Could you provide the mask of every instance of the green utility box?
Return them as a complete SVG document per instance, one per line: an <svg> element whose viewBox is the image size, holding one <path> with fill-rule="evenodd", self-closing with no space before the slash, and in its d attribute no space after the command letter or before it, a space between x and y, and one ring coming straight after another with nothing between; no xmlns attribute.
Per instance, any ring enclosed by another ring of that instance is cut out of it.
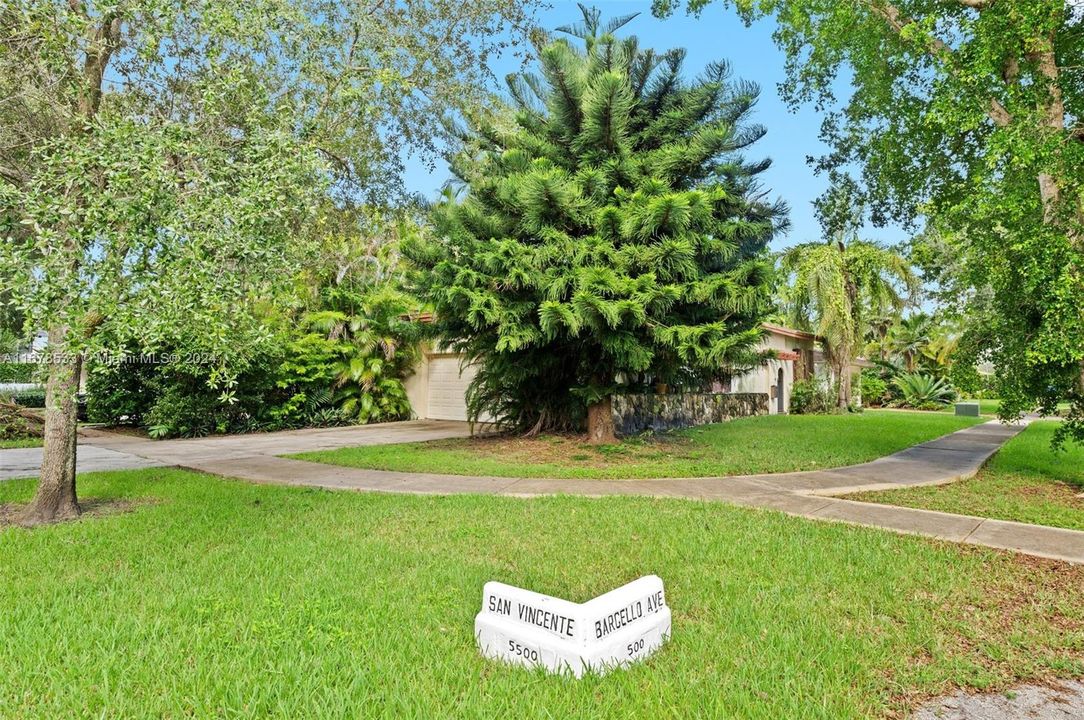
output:
<svg viewBox="0 0 1084 720"><path fill-rule="evenodd" d="M980 417L980 403L976 401L969 401L967 402L959 402L955 404L955 415L959 416L976 417Z"/></svg>

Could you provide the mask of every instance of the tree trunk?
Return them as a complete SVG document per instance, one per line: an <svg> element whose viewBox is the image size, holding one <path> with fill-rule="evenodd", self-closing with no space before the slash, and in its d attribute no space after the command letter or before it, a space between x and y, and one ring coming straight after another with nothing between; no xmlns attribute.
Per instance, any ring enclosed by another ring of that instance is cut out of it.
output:
<svg viewBox="0 0 1084 720"><path fill-rule="evenodd" d="M1079 362L1078 391L1082 404L1084 404L1084 357Z"/></svg>
<svg viewBox="0 0 1084 720"><path fill-rule="evenodd" d="M43 458L39 484L33 500L24 513L22 520L28 525L76 518L80 513L76 495L76 479L77 395L81 366L81 357L68 357L63 349L67 328L55 328L49 331L49 346L46 351L51 354L46 394Z"/></svg>
<svg viewBox="0 0 1084 720"><path fill-rule="evenodd" d="M851 386L852 382L851 373L851 364L847 361L843 361L838 368L837 375L839 384L838 401L838 407L842 410L847 410L851 403Z"/></svg>
<svg viewBox="0 0 1084 720"><path fill-rule="evenodd" d="M612 411L611 396L606 396L598 402L589 405L587 411L588 437L588 443L593 445L612 444L617 442L613 420Z"/></svg>

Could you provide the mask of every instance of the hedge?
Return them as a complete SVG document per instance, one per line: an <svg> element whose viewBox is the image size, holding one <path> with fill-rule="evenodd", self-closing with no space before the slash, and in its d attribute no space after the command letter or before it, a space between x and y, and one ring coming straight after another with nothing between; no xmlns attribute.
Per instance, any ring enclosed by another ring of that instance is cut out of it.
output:
<svg viewBox="0 0 1084 720"><path fill-rule="evenodd" d="M37 365L33 363L0 362L0 383L28 383L33 382L33 375Z"/></svg>

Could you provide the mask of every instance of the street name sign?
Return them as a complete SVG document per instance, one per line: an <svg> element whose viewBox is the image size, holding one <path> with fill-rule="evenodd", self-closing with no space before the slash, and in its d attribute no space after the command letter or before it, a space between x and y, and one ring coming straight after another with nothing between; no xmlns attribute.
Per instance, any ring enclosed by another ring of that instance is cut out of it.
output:
<svg viewBox="0 0 1084 720"><path fill-rule="evenodd" d="M475 621L475 634L483 656L532 667L543 667L552 672L570 672L578 678L588 669L602 672L646 658L661 646L670 636L672 616L666 602L662 580L654 575L643 577L585 603L575 603L497 582L486 582L483 591L482 608Z"/></svg>

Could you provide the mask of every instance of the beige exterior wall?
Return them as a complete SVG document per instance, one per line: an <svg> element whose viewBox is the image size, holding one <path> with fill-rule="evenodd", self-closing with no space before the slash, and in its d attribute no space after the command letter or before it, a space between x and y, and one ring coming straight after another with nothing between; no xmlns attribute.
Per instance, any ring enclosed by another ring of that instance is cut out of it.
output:
<svg viewBox="0 0 1084 720"><path fill-rule="evenodd" d="M731 391L736 392L764 393L769 395L769 414L778 414L780 410L779 397L782 393L782 413L789 412L791 388L796 379L798 361L786 358L796 352L814 351L816 341L807 337L793 337L791 333L769 329L760 346L760 350L772 350L785 356L769 360L745 374L731 379ZM779 372L784 373L781 394L779 387Z"/></svg>
<svg viewBox="0 0 1084 720"><path fill-rule="evenodd" d="M431 349L428 345L422 344L419 361L414 366L412 374L404 380L404 388L411 406L413 417L419 419L427 419L428 407L427 401L428 391L429 369L428 355Z"/></svg>

